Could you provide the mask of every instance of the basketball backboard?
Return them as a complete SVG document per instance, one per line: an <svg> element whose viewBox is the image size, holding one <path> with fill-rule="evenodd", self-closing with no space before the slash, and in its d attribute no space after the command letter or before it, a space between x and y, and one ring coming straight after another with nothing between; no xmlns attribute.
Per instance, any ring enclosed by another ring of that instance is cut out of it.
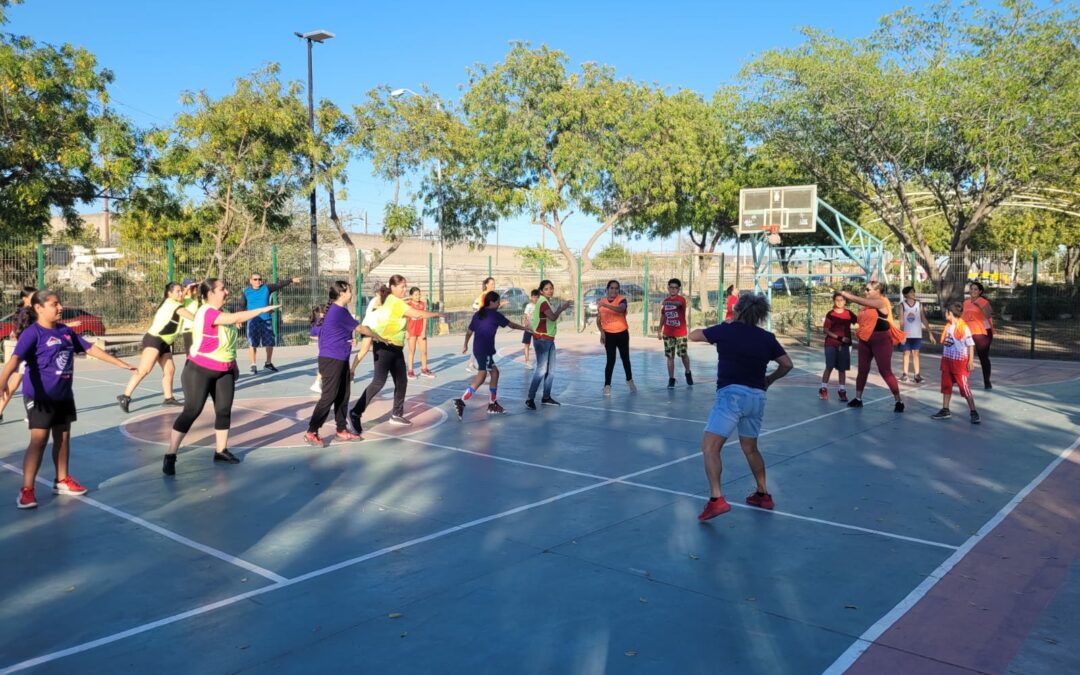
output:
<svg viewBox="0 0 1080 675"><path fill-rule="evenodd" d="M769 231L770 227L778 225L780 234L791 233L807 233L816 231L817 201L816 185L755 188L745 188L740 190L740 206L737 230L738 234L758 234Z"/></svg>

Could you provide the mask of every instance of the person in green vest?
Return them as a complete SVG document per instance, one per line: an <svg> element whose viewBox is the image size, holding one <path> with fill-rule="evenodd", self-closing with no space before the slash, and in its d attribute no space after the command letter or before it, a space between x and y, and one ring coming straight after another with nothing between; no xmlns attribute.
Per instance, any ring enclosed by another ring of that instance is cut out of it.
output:
<svg viewBox="0 0 1080 675"><path fill-rule="evenodd" d="M166 285L163 299L159 305L149 328L142 338L142 352L137 370L133 372L122 394L117 397L118 404L125 413L129 412L131 397L135 390L144 378L151 373L156 363L162 370L162 387L164 399L162 405L182 406L173 395L173 382L175 371L172 355L172 346L180 333L180 323L182 319L194 320L194 314L185 309L183 304L184 288L180 283L171 282Z"/></svg>
<svg viewBox="0 0 1080 675"><path fill-rule="evenodd" d="M185 396L183 409L173 425L168 449L163 460L163 474L174 475L178 449L189 430L202 411L208 397L213 400L215 416L215 444L214 463L238 464L240 460L229 451L227 447L236 379L239 375L236 359L238 332L235 324L246 322L263 312L271 311L281 306L275 304L233 313L221 312L230 293L221 279L209 278L200 285L200 306L194 318L193 341L181 378Z"/></svg>
<svg viewBox="0 0 1080 675"><path fill-rule="evenodd" d="M183 305L184 307L193 317L200 305L199 294L199 284L194 278L186 278L182 283L184 288ZM180 336L183 351L186 355L190 350L193 337L193 322L187 319L181 318Z"/></svg>
<svg viewBox="0 0 1080 675"><path fill-rule="evenodd" d="M531 381L525 406L531 410L536 410L535 396L543 383L541 405L560 406L561 404L551 396L555 369L555 339L557 332L557 322L563 313L573 308L573 301L562 302L557 309L553 306L552 299L554 290L552 281L546 279L540 282L539 290L541 294L533 310L532 324L536 366Z"/></svg>
<svg viewBox="0 0 1080 675"><path fill-rule="evenodd" d="M412 424L404 415L404 403L408 381L404 350L406 335L406 318L420 319L441 318L443 314L416 309L404 301L408 281L401 275L393 275L389 281L389 286L383 286L379 292L381 306L366 319L363 324L385 339L386 343L374 342L371 347L374 361L372 381L351 410L349 416L357 434L362 434L362 416L371 402L377 397L389 376L394 380L394 402L390 424L408 426Z"/></svg>

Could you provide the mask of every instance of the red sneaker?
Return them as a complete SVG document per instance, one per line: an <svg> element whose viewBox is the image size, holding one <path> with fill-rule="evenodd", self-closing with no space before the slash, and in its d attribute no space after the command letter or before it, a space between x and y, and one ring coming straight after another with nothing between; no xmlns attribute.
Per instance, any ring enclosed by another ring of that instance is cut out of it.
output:
<svg viewBox="0 0 1080 675"><path fill-rule="evenodd" d="M417 376L414 370L410 369L407 372L407 378L411 380L413 380L417 379Z"/></svg>
<svg viewBox="0 0 1080 675"><path fill-rule="evenodd" d="M699 521L705 521L727 512L732 509L723 496L715 500L711 500L707 502L704 509L698 517Z"/></svg>
<svg viewBox="0 0 1080 675"><path fill-rule="evenodd" d="M38 505L35 495L34 488L22 488L16 502L17 507L20 509L25 509L36 508Z"/></svg>
<svg viewBox="0 0 1080 675"><path fill-rule="evenodd" d="M819 387L819 398L824 401L828 401L828 389L825 387Z"/></svg>
<svg viewBox="0 0 1080 675"><path fill-rule="evenodd" d="M362 440L362 436L360 434L356 434L346 429L347 430L340 431L336 433L335 438L337 441L348 442L359 440Z"/></svg>
<svg viewBox="0 0 1080 675"><path fill-rule="evenodd" d="M769 493L760 493L755 491L748 496L745 501L749 505L769 510L773 510L775 505L773 499Z"/></svg>
<svg viewBox="0 0 1080 675"><path fill-rule="evenodd" d="M848 400L847 394L846 390L839 390L838 395L839 401L842 402L847 402Z"/></svg>
<svg viewBox="0 0 1080 675"><path fill-rule="evenodd" d="M88 490L69 475L69 476L62 480L54 482L53 493L58 495L79 496L86 494Z"/></svg>
<svg viewBox="0 0 1080 675"><path fill-rule="evenodd" d="M323 441L317 433L313 432L306 432L304 436L304 442L312 446L320 447L324 447Z"/></svg>

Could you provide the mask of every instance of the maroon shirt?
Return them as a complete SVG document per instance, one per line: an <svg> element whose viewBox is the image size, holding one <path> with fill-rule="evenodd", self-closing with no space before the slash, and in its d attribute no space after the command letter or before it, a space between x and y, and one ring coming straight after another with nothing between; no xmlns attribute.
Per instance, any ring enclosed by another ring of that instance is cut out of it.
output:
<svg viewBox="0 0 1080 675"><path fill-rule="evenodd" d="M834 309L829 311L824 320L824 329L826 332L824 346L829 347L839 347L844 345L841 341L828 335L828 331L848 339L848 345L851 340L851 326L854 320L853 316L849 310L845 309L838 313Z"/></svg>

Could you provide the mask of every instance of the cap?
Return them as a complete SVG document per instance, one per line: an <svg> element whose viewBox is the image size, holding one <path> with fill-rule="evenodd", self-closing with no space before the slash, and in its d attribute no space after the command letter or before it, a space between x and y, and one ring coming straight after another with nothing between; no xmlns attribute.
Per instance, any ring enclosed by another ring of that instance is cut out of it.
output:
<svg viewBox="0 0 1080 675"><path fill-rule="evenodd" d="M185 278L182 282L182 286L186 288L187 287L196 283L196 280L192 278Z"/></svg>

